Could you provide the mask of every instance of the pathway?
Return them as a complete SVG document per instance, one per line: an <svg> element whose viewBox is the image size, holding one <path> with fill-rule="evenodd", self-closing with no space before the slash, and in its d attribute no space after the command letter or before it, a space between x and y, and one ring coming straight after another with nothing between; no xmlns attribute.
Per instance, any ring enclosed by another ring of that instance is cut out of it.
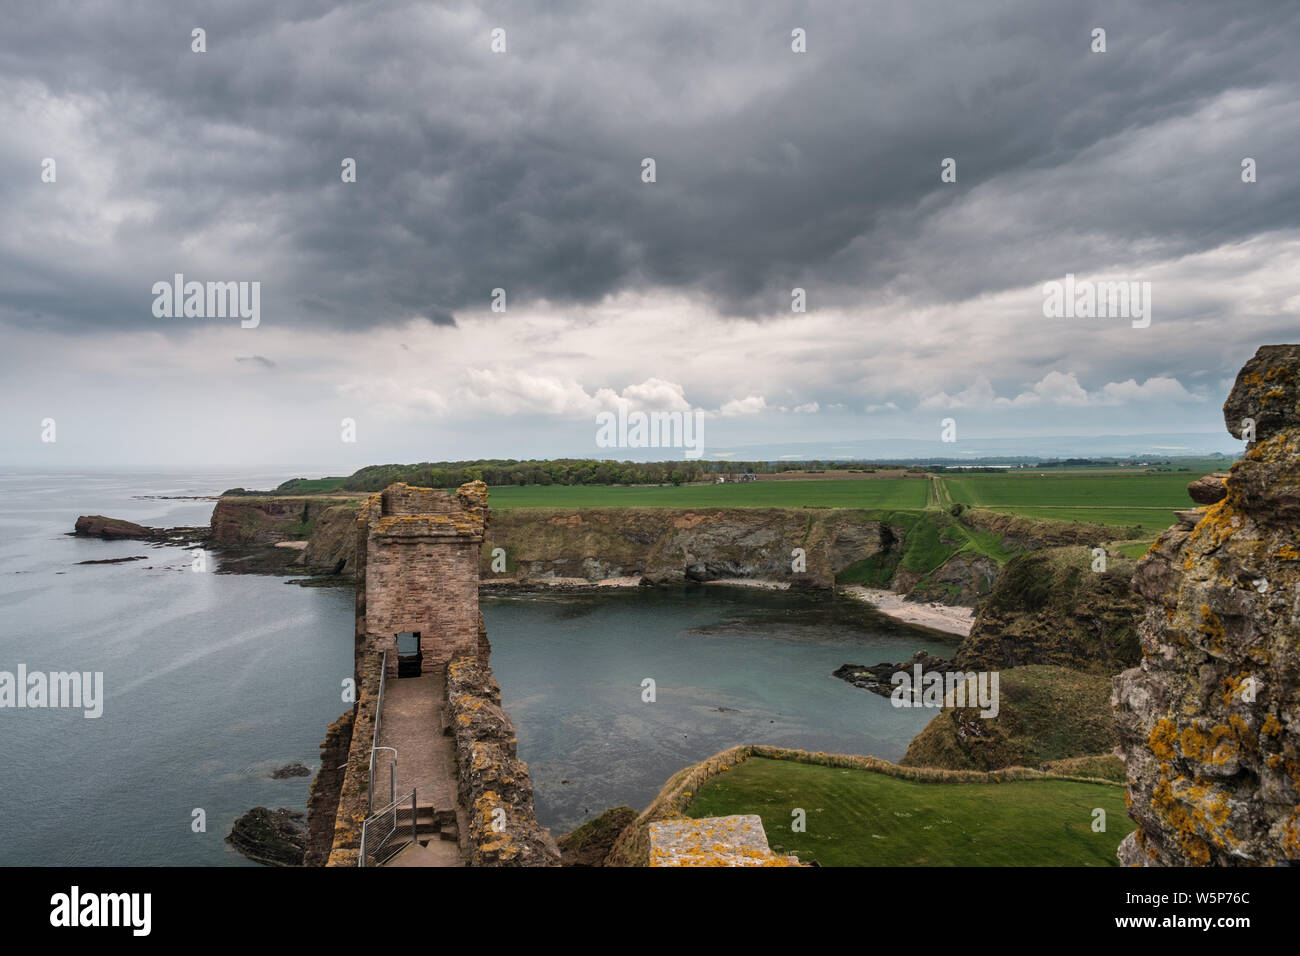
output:
<svg viewBox="0 0 1300 956"><path fill-rule="evenodd" d="M397 749L397 793L399 797L416 790L419 842L403 850L387 866L464 866L460 834L465 834L467 821L459 807L453 737L443 734L446 686L445 671L441 670L419 678L388 678L385 685L378 746ZM391 751L379 751L375 767L376 803L388 800ZM398 814L409 825L410 813Z"/></svg>

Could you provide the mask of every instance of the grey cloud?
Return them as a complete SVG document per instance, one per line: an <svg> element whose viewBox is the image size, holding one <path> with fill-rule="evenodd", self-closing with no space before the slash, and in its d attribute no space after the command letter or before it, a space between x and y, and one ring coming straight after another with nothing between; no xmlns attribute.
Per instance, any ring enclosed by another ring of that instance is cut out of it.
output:
<svg viewBox="0 0 1300 956"><path fill-rule="evenodd" d="M1124 262L1131 271L1146 258L1184 255L1300 222L1300 188L1291 174L1300 123L1295 111L1300 8L1289 2L1227 7L1213 0L1074 4L921 2L884 8L806 4L620 5L568 3L544 13L523 2L447 11L416 3L110 3L26 7L0 38L0 76L7 90L46 88L81 105L84 161L61 160L59 185L40 185L33 170L50 145L22 125L0 140L0 202L8 211L0 242L0 311L64 327L149 326L150 283L179 271L201 279L261 279L264 323L357 327L418 317L451 326L458 310L486 308L493 287L506 287L511 307L537 299L586 304L623 289L678 288L708 295L725 315L755 316L787 310L791 285L808 286L813 305L849 305L886 294L944 302ZM68 240L78 230L78 199L101 174L113 176L102 195L139 206L112 222L109 236ZM1181 139L1161 134L1229 90L1244 96L1240 111ZM1243 193L1236 165L1245 154L1260 161L1260 181ZM496 57L487 51L489 28L506 26L510 52ZM1088 31L1107 27L1109 53L1088 53ZM189 28L206 27L209 53L190 53ZM958 158L958 184L939 183L938 162ZM809 53L789 52L791 27L807 28ZM641 157L657 159L658 183L640 183ZM358 160L358 183L339 182L342 157ZM67 190L55 206L46 190Z"/></svg>

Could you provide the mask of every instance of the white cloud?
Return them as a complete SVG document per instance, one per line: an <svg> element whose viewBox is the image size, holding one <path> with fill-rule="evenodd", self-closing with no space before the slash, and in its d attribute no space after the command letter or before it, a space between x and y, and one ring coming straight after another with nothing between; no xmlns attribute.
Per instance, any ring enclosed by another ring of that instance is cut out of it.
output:
<svg viewBox="0 0 1300 956"><path fill-rule="evenodd" d="M1029 407L1043 405L1065 407L1119 406L1137 402L1156 402L1177 403L1201 400L1190 392L1175 378L1160 376L1149 378L1140 385L1133 378L1122 382L1111 382L1090 393L1080 383L1076 375L1053 370L1029 389L1011 398L997 396L989 381L982 377L966 389L954 395L941 392L922 401L919 407L949 409L999 407Z"/></svg>
<svg viewBox="0 0 1300 956"><path fill-rule="evenodd" d="M988 406L997 399L994 390L987 378L981 376L975 383L955 395L951 395L942 391L920 402L920 408L932 408L953 409Z"/></svg>
<svg viewBox="0 0 1300 956"><path fill-rule="evenodd" d="M640 384L628 386L622 393L622 397L632 403L638 410L690 411L692 407L685 397L684 389L681 385L658 378L649 378Z"/></svg>
<svg viewBox="0 0 1300 956"><path fill-rule="evenodd" d="M1043 403L1054 405L1081 407L1091 404L1086 390L1082 387L1073 373L1063 373L1053 370L1046 375L1027 392L1022 393L1013 399L995 399L996 403L1022 406Z"/></svg>
<svg viewBox="0 0 1300 956"><path fill-rule="evenodd" d="M1133 378L1119 383L1111 382L1097 392L1097 404L1125 404L1136 401L1180 402L1196 400L1194 396L1186 390L1177 379L1162 376L1149 378L1139 386Z"/></svg>
<svg viewBox="0 0 1300 956"><path fill-rule="evenodd" d="M719 414L725 417L731 417L757 414L767 409L766 400L761 396L751 395L743 399L732 400L724 403L719 410Z"/></svg>

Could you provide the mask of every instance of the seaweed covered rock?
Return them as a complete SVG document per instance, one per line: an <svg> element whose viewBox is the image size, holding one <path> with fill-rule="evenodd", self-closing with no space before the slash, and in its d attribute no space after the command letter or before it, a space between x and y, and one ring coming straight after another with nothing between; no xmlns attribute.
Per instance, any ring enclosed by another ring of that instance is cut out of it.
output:
<svg viewBox="0 0 1300 956"><path fill-rule="evenodd" d="M273 810L258 806L240 817L235 823L226 839L232 846L249 859L271 866L299 866L303 864L307 840L307 830L304 811L284 808Z"/></svg>
<svg viewBox="0 0 1300 956"><path fill-rule="evenodd" d="M1145 600L1145 615L1139 629L1144 658L1141 665L1116 677L1113 692L1121 744L1129 769L1129 813L1139 826L1119 847L1120 861L1132 865L1269 865L1300 859L1300 541L1300 345L1262 347L1240 372L1223 410L1229 433L1250 440L1245 456L1229 471L1225 498L1202 510L1194 527L1167 529L1137 567L1132 586Z"/></svg>

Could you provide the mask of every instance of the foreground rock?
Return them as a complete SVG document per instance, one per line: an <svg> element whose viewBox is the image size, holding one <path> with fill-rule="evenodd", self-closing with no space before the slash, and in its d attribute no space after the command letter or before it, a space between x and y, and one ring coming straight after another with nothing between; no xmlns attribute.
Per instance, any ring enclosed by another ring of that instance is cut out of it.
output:
<svg viewBox="0 0 1300 956"><path fill-rule="evenodd" d="M1300 345L1262 347L1240 372L1223 410L1229 433L1248 438L1243 419L1253 419L1256 437L1224 483L1227 497L1203 511L1192 530L1175 527L1165 531L1137 567L1132 586L1147 602L1139 631L1145 660L1115 678L1113 696L1119 724L1120 747L1128 762L1130 815L1139 826L1119 847L1120 861L1132 865L1269 865L1300 859L1300 603L1296 600L1300 572Z"/></svg>
<svg viewBox="0 0 1300 956"><path fill-rule="evenodd" d="M729 816L654 822L649 825L649 866L654 867L797 867L801 864L795 856L775 853L770 849L761 817L756 814L739 814Z"/></svg>
<svg viewBox="0 0 1300 956"><path fill-rule="evenodd" d="M1188 492L1193 501L1201 505L1212 505L1226 498L1227 491L1224 482L1228 475L1224 473L1213 473L1188 484Z"/></svg>
<svg viewBox="0 0 1300 956"><path fill-rule="evenodd" d="M271 866L302 866L306 846L307 832L304 811L283 808L274 810L258 806L240 817L235 823L226 840L242 854L251 860Z"/></svg>

